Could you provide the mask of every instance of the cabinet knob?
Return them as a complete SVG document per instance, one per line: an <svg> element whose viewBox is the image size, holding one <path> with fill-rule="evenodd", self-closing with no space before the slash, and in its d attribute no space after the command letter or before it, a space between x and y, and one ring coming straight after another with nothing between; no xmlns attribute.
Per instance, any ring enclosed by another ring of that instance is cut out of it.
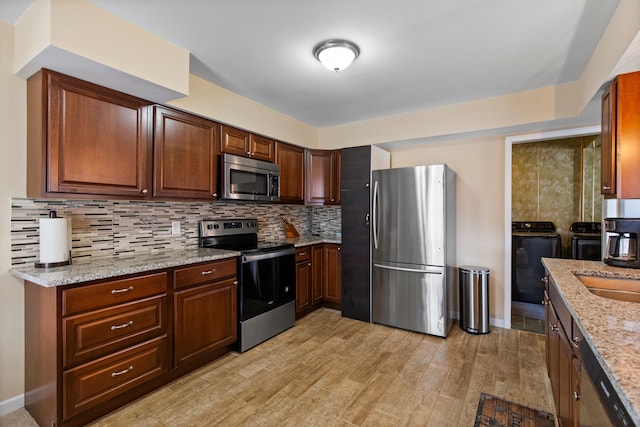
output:
<svg viewBox="0 0 640 427"><path fill-rule="evenodd" d="M365 185L365 188L369 188L370 186L369 182L368 184L367 182Z"/></svg>
<svg viewBox="0 0 640 427"><path fill-rule="evenodd" d="M609 186L603 185L602 188L604 190L611 190L611 186Z"/></svg>
<svg viewBox="0 0 640 427"><path fill-rule="evenodd" d="M309 263L308 262L308 266L311 266L313 264Z"/></svg>
<svg viewBox="0 0 640 427"><path fill-rule="evenodd" d="M248 152L245 153L250 157L252 156L252 154L249 150Z"/></svg>
<svg viewBox="0 0 640 427"><path fill-rule="evenodd" d="M333 198L331 198L331 202L334 202L336 200Z"/></svg>
<svg viewBox="0 0 640 427"><path fill-rule="evenodd" d="M574 336L571 342L572 342L572 344L575 348L579 348L580 344L582 340L581 338L577 337Z"/></svg>
<svg viewBox="0 0 640 427"><path fill-rule="evenodd" d="M337 251L341 251L341 247L339 247L338 246Z"/></svg>
<svg viewBox="0 0 640 427"><path fill-rule="evenodd" d="M557 325L552 324L554 323L549 322L549 326L551 330L551 331L555 332L559 330Z"/></svg>
<svg viewBox="0 0 640 427"><path fill-rule="evenodd" d="M148 191L147 189L143 189L142 191L141 189L141 193L144 195L145 195L149 192Z"/></svg>
<svg viewBox="0 0 640 427"><path fill-rule="evenodd" d="M212 196L213 197L217 197L217 193L213 193Z"/></svg>
<svg viewBox="0 0 640 427"><path fill-rule="evenodd" d="M233 285L237 286L238 285L238 281L234 281L233 284Z"/></svg>
<svg viewBox="0 0 640 427"><path fill-rule="evenodd" d="M580 400L581 396L576 390L575 392L574 390L573 395L574 400Z"/></svg>

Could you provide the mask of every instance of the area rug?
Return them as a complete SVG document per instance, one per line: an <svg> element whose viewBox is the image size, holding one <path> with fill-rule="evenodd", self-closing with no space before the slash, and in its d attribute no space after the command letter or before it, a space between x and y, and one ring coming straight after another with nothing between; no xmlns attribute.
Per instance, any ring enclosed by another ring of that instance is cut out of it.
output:
<svg viewBox="0 0 640 427"><path fill-rule="evenodd" d="M502 399L485 393L481 393L476 416L474 427L483 427L487 426L494 427L554 427L554 416L547 412Z"/></svg>

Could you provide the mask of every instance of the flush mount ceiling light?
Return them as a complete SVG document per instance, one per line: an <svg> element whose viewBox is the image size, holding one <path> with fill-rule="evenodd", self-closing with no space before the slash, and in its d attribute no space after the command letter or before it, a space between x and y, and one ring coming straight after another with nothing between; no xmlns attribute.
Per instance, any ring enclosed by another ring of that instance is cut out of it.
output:
<svg viewBox="0 0 640 427"><path fill-rule="evenodd" d="M359 48L353 43L349 41L332 39L320 43L314 47L313 52L314 57L319 61L329 70L337 72L345 69L359 56Z"/></svg>

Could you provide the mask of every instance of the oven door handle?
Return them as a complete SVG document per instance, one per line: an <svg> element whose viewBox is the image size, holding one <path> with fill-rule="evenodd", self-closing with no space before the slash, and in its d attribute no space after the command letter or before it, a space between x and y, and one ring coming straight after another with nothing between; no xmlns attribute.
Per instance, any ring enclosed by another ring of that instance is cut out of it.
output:
<svg viewBox="0 0 640 427"><path fill-rule="evenodd" d="M270 252L256 254L244 255L242 257L242 263L248 263L256 261L275 258L288 255L295 255L295 248L291 248L289 249L281 250Z"/></svg>

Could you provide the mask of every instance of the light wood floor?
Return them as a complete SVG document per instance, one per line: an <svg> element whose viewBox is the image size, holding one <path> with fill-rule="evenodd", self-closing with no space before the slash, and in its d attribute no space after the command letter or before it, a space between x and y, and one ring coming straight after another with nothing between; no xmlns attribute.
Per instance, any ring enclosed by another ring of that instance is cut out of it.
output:
<svg viewBox="0 0 640 427"><path fill-rule="evenodd" d="M476 336L465 333L455 324L448 338L444 339L347 319L334 310L321 309L298 321L295 327L243 354L230 354L97 421L93 427L128 426L209 426L213 425L314 426L473 426L480 393L484 392L554 413L549 381L544 363L544 336L523 331L492 328L489 334ZM7 420L10 415L0 418L0 426ZM27 426L36 424L23 423L14 425Z"/></svg>

